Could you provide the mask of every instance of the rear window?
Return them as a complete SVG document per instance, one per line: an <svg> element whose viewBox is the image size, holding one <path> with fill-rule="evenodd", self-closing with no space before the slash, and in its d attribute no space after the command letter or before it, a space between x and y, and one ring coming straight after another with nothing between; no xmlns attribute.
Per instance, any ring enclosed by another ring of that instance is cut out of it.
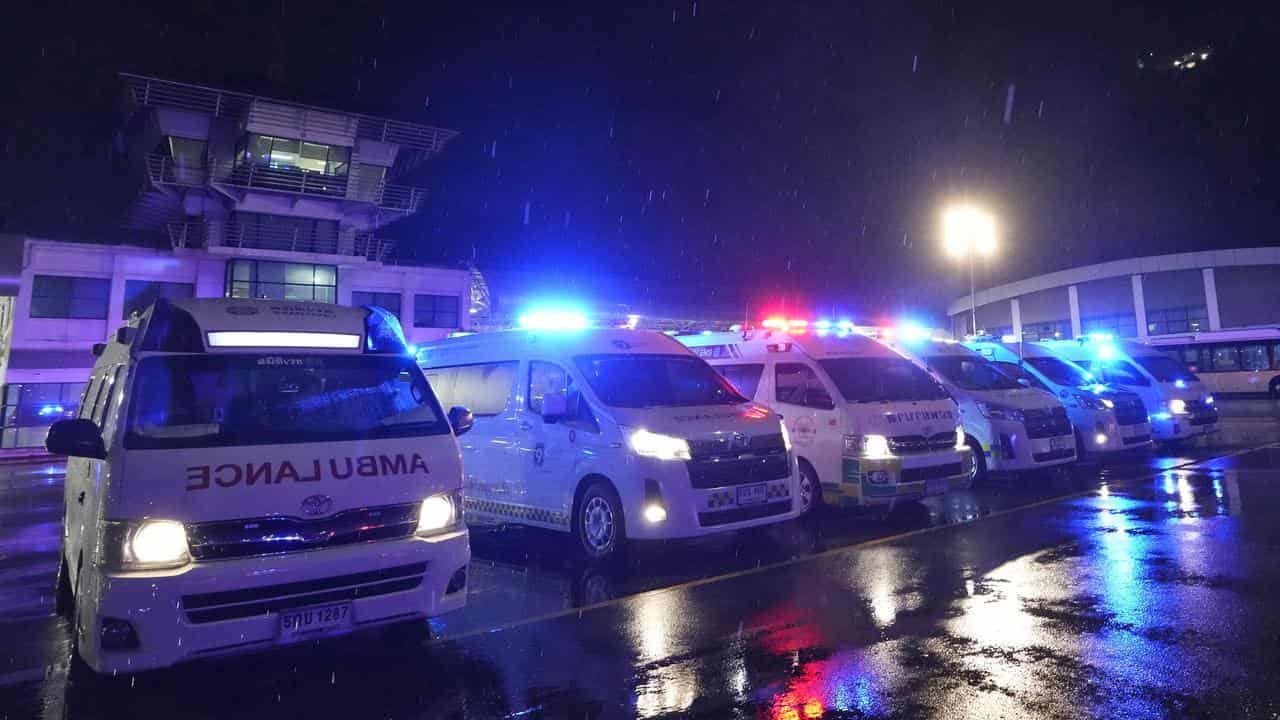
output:
<svg viewBox="0 0 1280 720"><path fill-rule="evenodd" d="M209 354L146 357L137 365L125 440L126 448L185 448L345 441L447 434L450 428L428 383L413 360L403 356L359 355L272 355Z"/></svg>

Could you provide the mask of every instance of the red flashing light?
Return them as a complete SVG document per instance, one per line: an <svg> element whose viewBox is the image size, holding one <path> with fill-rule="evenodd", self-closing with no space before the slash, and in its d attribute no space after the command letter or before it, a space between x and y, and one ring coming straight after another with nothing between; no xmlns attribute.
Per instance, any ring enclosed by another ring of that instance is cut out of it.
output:
<svg viewBox="0 0 1280 720"><path fill-rule="evenodd" d="M761 322L761 327L769 329L781 329L787 327L788 323L785 319L775 317L771 317Z"/></svg>

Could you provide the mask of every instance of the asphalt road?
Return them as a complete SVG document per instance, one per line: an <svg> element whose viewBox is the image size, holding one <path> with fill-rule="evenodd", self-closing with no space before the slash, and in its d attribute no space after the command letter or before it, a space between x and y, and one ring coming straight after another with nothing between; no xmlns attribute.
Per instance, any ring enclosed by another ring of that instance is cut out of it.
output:
<svg viewBox="0 0 1280 720"><path fill-rule="evenodd" d="M436 623L436 639L427 646L408 645L380 633L185 666L126 679L98 680L67 672L67 628L52 612L50 593L57 552L61 472L58 466L25 465L0 469L0 718L61 717L681 717L859 718L864 717L1276 717L1280 710L1280 616L1269 593L1280 577L1280 406L1270 400L1227 401L1223 430L1208 443L1077 466L1067 473L994 480L972 491L900 506L887 513L829 511L816 520L707 541L645 544L615 566L595 567L568 561L562 537L518 528L475 532L469 607Z"/></svg>

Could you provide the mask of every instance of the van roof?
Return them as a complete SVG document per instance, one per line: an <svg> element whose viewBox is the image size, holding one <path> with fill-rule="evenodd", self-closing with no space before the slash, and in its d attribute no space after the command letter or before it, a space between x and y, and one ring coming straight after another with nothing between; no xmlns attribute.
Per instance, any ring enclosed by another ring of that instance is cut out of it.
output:
<svg viewBox="0 0 1280 720"><path fill-rule="evenodd" d="M1036 343L1050 352L1072 360L1091 360L1097 357L1101 346L1105 345L1113 347L1117 354L1129 357L1161 355L1166 354L1158 348L1127 339L1097 339L1082 337L1073 339L1043 340Z"/></svg>
<svg viewBox="0 0 1280 720"><path fill-rule="evenodd" d="M958 356L980 356L979 354L957 342L953 341L930 339L897 341L894 346L901 349L905 354L915 357Z"/></svg>
<svg viewBox="0 0 1280 720"><path fill-rule="evenodd" d="M104 351L210 353L283 350L328 353L404 353L406 344L397 320L384 310L346 307L328 303L250 299L207 298L172 300L161 298L139 316L130 319L124 328L133 328L132 332L118 332Z"/></svg>
<svg viewBox="0 0 1280 720"><path fill-rule="evenodd" d="M990 340L978 340L974 341L967 341L963 344L971 349L982 347L996 347L1007 351L1015 357L1028 357L1055 357L1055 354L1046 348L1030 341L1021 343L1021 350L1017 342L1009 343Z"/></svg>
<svg viewBox="0 0 1280 720"><path fill-rule="evenodd" d="M704 357L725 358L757 358L779 353L779 345L786 345L789 352L799 351L812 358L819 359L842 357L888 357L901 358L900 354L875 339L859 333L820 333L812 330L803 334L794 334L783 330L754 329L743 332L724 332L682 336L676 338L687 347L708 349L698 353ZM709 352L722 346L724 351Z"/></svg>
<svg viewBox="0 0 1280 720"><path fill-rule="evenodd" d="M418 362L427 367L484 362L497 362L515 360L530 354L540 354L563 357L600 354L666 354L693 355L688 349L665 334L652 331L624 329L595 328L579 330L535 330L527 329L507 330L466 335L420 344L418 351Z"/></svg>

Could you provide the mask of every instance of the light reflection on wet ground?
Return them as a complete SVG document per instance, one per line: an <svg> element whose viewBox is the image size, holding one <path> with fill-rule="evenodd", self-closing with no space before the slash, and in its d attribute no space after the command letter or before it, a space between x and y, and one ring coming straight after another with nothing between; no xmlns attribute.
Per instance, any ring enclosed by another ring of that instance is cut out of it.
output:
<svg viewBox="0 0 1280 720"><path fill-rule="evenodd" d="M641 548L621 567L585 568L563 560L558 537L515 530L478 534L470 608L439 625L445 640L428 647L398 647L380 635L197 664L113 684L66 678L64 627L50 616L46 589L56 551L58 487L37 474L0 480L0 491L18 492L26 502L0 506L0 593L7 621L0 621L0 716L251 716L308 714L398 717L1001 717L1272 717L1280 708L1273 679L1280 670L1280 613L1268 604L1269 587L1280 581L1280 448L1198 462L1279 438L1277 423L1251 419L1233 425L1214 444L1021 482L1004 482L895 510L887 516L837 514L742 538ZM913 533L842 552L834 548L902 533ZM1070 499L1029 506L1068 493Z"/></svg>

